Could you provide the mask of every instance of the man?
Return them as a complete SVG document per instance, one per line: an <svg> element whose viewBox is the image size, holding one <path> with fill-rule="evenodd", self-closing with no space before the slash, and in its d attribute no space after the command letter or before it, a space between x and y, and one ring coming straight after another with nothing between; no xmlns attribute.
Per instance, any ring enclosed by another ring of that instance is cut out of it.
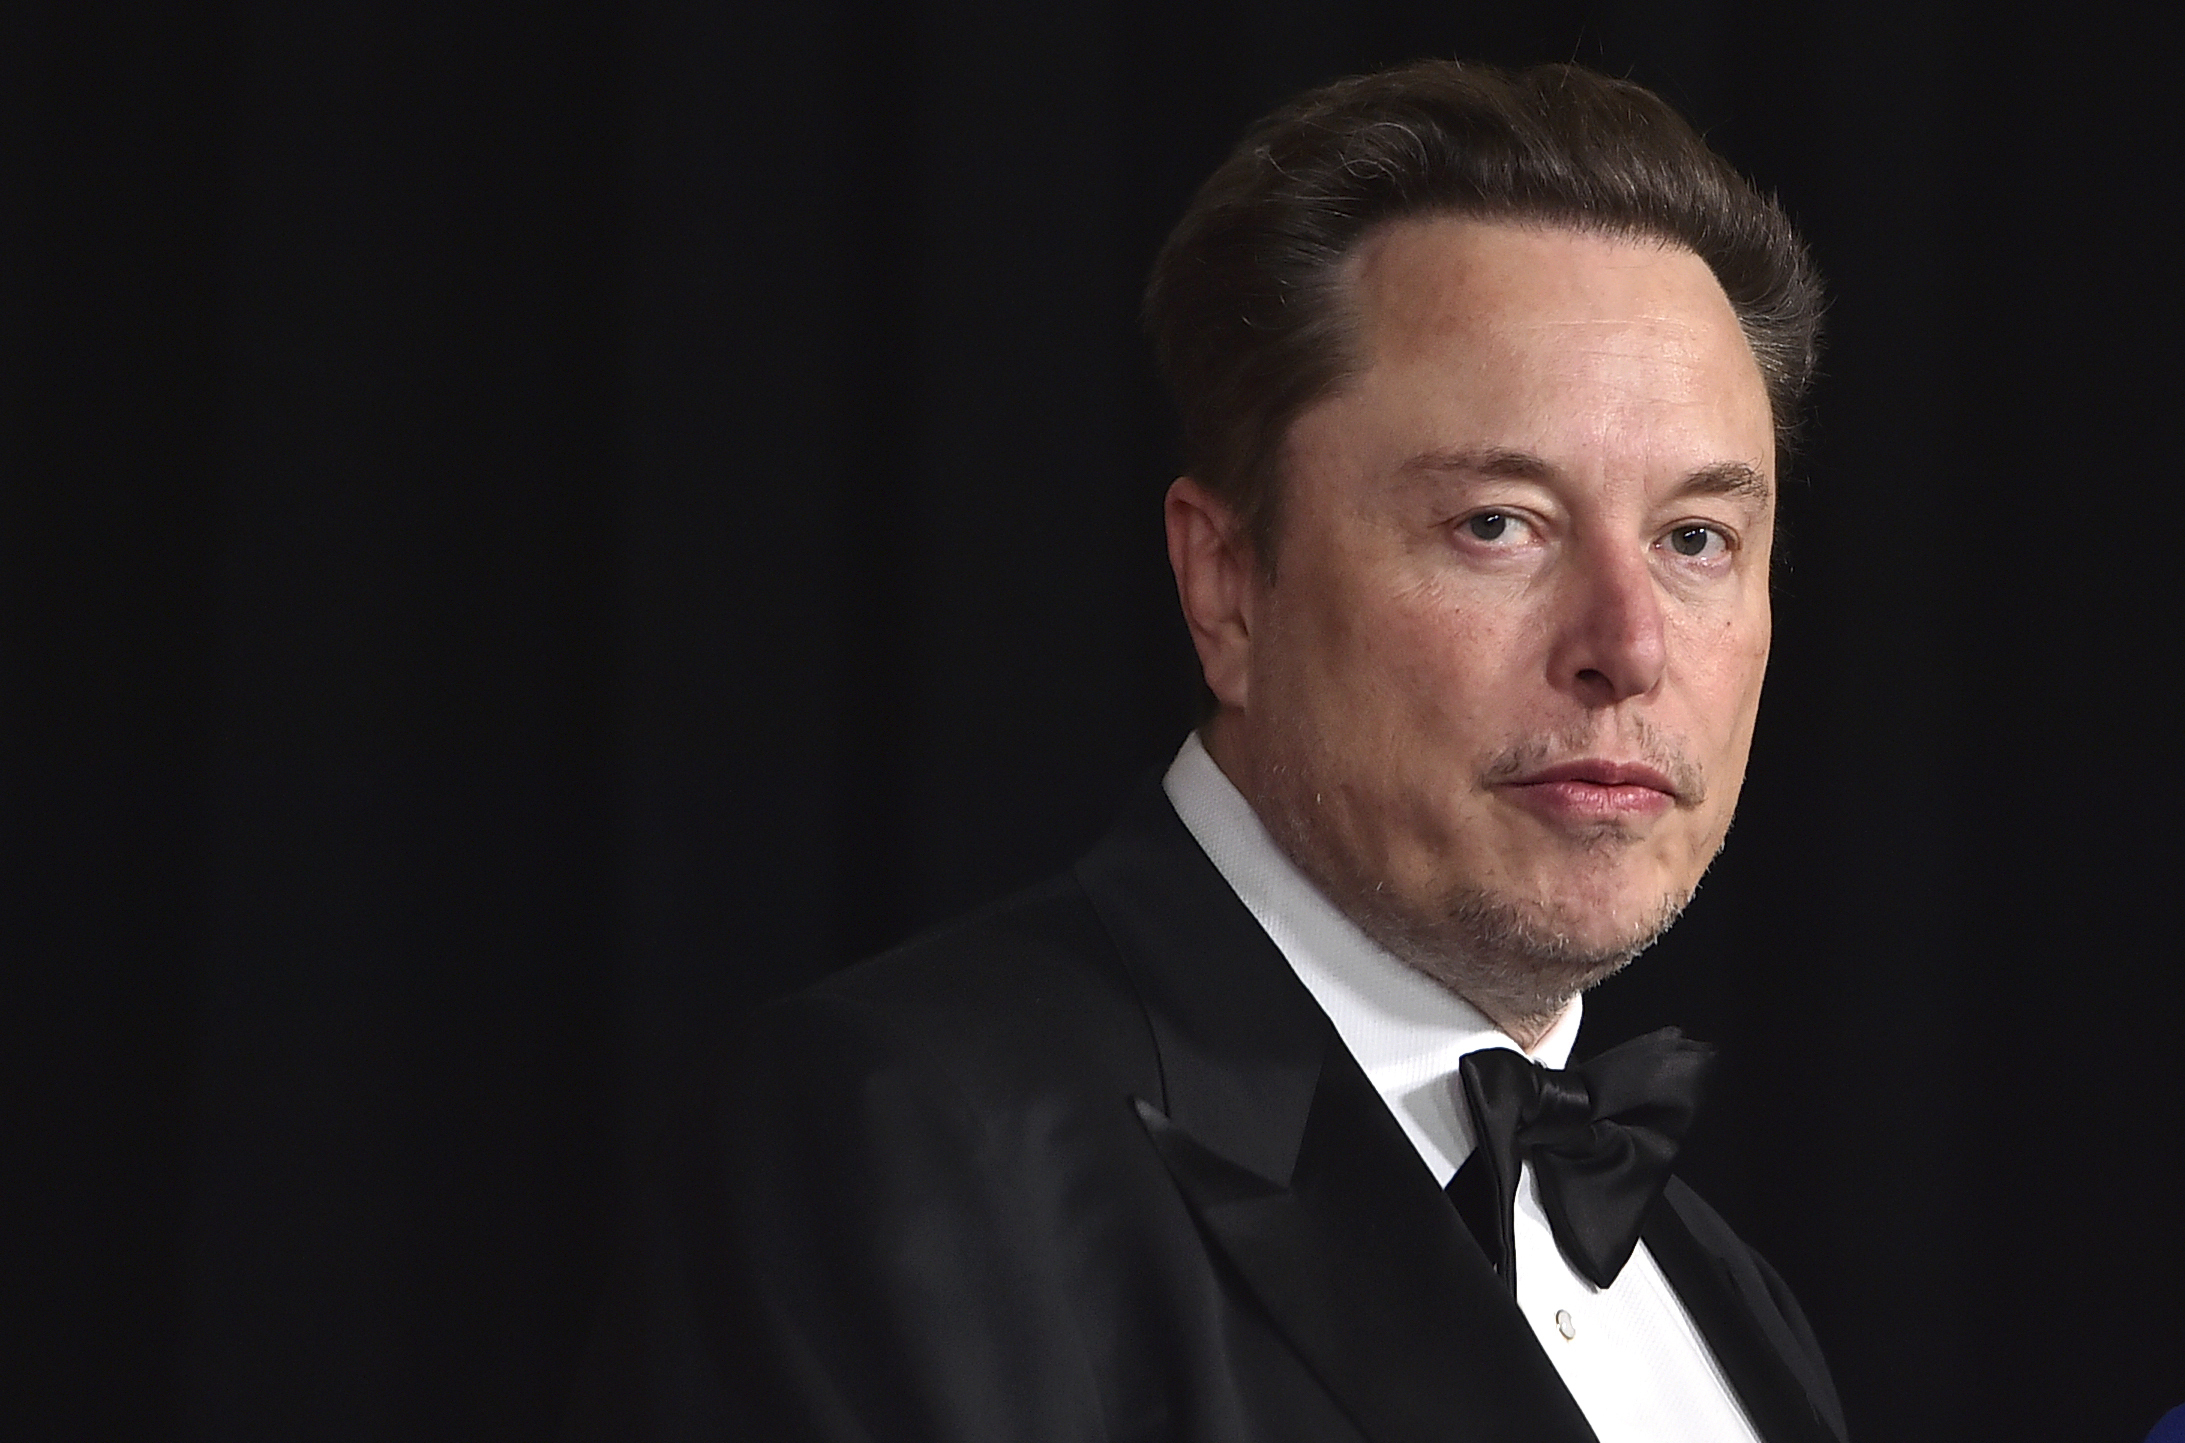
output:
<svg viewBox="0 0 2185 1443"><path fill-rule="evenodd" d="M1510 75L1437 61L1330 85L1263 121L1207 184L1157 261L1145 314L1181 410L1190 470L1167 494L1168 551L1215 710L1163 779L1069 875L768 1009L719 1075L674 1154L659 1256L686 1293L733 1433L823 1439L1835 1440L1842 1417L1813 1338L1779 1279L1663 1168L1694 1102L1704 1050L1665 1034L1567 1073L1584 989L1639 953L1675 918L1724 838L1745 767L1769 644L1769 565L1779 444L1811 369L1819 290L1788 224L1649 93L1566 66Z"/></svg>

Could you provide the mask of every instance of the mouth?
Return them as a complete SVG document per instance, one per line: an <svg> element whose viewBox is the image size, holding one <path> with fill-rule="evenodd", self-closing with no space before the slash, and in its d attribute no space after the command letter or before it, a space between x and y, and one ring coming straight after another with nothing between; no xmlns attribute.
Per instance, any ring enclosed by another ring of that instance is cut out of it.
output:
<svg viewBox="0 0 2185 1443"><path fill-rule="evenodd" d="M1595 758L1584 758L1528 771L1498 784L1497 789L1530 812L1552 821L1572 823L1635 821L1660 816L1684 800L1668 775L1647 764Z"/></svg>

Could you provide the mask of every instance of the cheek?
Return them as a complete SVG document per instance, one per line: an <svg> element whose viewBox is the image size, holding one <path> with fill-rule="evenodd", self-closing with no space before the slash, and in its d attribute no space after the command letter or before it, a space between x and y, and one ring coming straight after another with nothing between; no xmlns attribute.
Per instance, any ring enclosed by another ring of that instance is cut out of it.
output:
<svg viewBox="0 0 2185 1443"><path fill-rule="evenodd" d="M1758 617L1739 630L1732 645L1730 664L1735 676L1734 686L1744 704L1744 730L1750 731L1765 676L1771 648L1771 627L1769 614L1763 606Z"/></svg>
<svg viewBox="0 0 2185 1443"><path fill-rule="evenodd" d="M1254 681L1256 695L1278 697L1291 725L1309 728L1327 764L1336 740L1359 770L1402 773L1425 766L1437 772L1504 736L1512 698L1531 698L1537 689L1522 685L1525 658L1538 651L1538 623L1524 595L1505 586L1463 586L1375 536L1372 544L1312 554L1283 575L1266 620L1266 682Z"/></svg>
<svg viewBox="0 0 2185 1443"><path fill-rule="evenodd" d="M1371 679L1373 655L1380 649L1387 627L1373 596L1338 555L1313 555L1307 564L1293 564L1283 573L1264 618L1266 625L1254 645L1268 669L1283 676L1292 703L1326 697L1332 705L1345 705L1340 698Z"/></svg>
<svg viewBox="0 0 2185 1443"><path fill-rule="evenodd" d="M1693 710L1704 735L1712 735L1719 752L1742 756L1752 736L1769 654L1769 630L1764 612L1758 620L1710 618L1694 623L1684 643L1688 674L1692 678Z"/></svg>
<svg viewBox="0 0 2185 1443"><path fill-rule="evenodd" d="M1354 690L1393 745L1445 759L1452 753L1477 749L1485 733L1500 730L1492 724L1498 706L1510 698L1529 694L1507 672L1522 649L1520 637L1512 635L1512 618L1495 608L1475 605L1425 586L1386 603L1347 637L1342 659L1358 679Z"/></svg>

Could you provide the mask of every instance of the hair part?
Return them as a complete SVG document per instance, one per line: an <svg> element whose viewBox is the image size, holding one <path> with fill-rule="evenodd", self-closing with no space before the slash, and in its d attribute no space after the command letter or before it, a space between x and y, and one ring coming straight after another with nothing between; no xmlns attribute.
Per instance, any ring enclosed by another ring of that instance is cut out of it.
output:
<svg viewBox="0 0 2185 1443"><path fill-rule="evenodd" d="M1282 449L1293 420L1359 366L1345 263L1374 228L1405 218L1450 216L1553 226L1680 245L1705 261L1723 288L1759 367L1768 394L1779 456L1790 451L1816 363L1824 293L1808 253L1778 203L1754 189L1667 104L1647 89L1570 64L1516 70L1430 59L1339 81L1309 92L1258 122L1201 188L1156 258L1141 314L1180 418L1186 469L1234 511L1270 575L1279 531Z"/></svg>

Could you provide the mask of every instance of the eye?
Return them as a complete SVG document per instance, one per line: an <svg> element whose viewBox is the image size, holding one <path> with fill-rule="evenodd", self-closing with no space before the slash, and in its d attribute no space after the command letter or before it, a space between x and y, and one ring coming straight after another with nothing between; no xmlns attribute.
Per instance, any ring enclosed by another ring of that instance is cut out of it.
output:
<svg viewBox="0 0 2185 1443"><path fill-rule="evenodd" d="M1669 531L1664 539L1669 549L1679 556L1697 559L1708 559L1720 556L1730 549L1729 538L1715 526L1694 524L1678 526Z"/></svg>
<svg viewBox="0 0 2185 1443"><path fill-rule="evenodd" d="M1485 511L1470 517L1460 523L1461 530L1474 539L1491 543L1511 539L1515 530L1525 525L1521 519L1508 513L1496 511Z"/></svg>

